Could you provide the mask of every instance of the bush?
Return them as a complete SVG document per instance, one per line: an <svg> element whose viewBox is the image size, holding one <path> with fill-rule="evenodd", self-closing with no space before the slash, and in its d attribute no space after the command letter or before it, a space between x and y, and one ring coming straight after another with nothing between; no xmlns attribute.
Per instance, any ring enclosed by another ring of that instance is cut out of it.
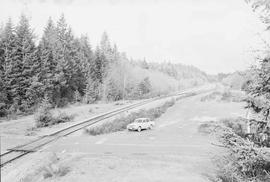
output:
<svg viewBox="0 0 270 182"><path fill-rule="evenodd" d="M224 119L220 121L227 127L231 128L233 131L235 133L240 136L244 138L246 135L246 131L247 133L246 129L247 119L239 117L238 118L234 118Z"/></svg>
<svg viewBox="0 0 270 182"><path fill-rule="evenodd" d="M50 113L51 104L49 102L48 97L45 96L45 97L39 107L36 113L35 112L35 116L36 126L38 127L42 127L49 126L51 122L52 123L54 118L53 117L51 111Z"/></svg>
<svg viewBox="0 0 270 182"><path fill-rule="evenodd" d="M97 135L114 132L121 131L125 129L126 129L127 125L133 122L134 122L134 120L138 118L145 117L149 118L152 120L153 120L159 117L164 113L165 113L167 109L175 104L175 102L173 99L170 101L165 102L162 106L161 106L147 110L141 110L137 112L134 112L126 116L115 119L113 121L102 124L98 126L86 129L85 130L86 133L92 135Z"/></svg>
<svg viewBox="0 0 270 182"><path fill-rule="evenodd" d="M226 181L231 182L261 182L270 180L270 153L262 148L255 147L254 143L242 138L231 130L223 130L220 136L220 140L224 147L228 149L226 154L217 160L218 172L218 177L222 180L226 179Z"/></svg>
<svg viewBox="0 0 270 182"><path fill-rule="evenodd" d="M60 123L68 122L73 120L74 119L74 115L68 115L65 113L61 113L54 117L50 110L51 106L49 102L47 97L45 97L38 109L36 113L35 112L35 116L36 126L39 127L44 127L54 125Z"/></svg>
<svg viewBox="0 0 270 182"><path fill-rule="evenodd" d="M210 122L204 123L198 128L204 129L208 129L205 131L215 132L217 135L219 140L223 147L227 149L225 155L219 156L215 161L216 167L216 176L211 178L210 180L216 182L261 182L270 180L270 153L264 148L257 147L252 141L246 139L245 136L244 124L246 121L242 118L237 118L235 119L225 119L220 122ZM214 126L214 130L208 130L213 128Z"/></svg>
<svg viewBox="0 0 270 182"><path fill-rule="evenodd" d="M0 117L5 117L7 114L6 104L4 103L0 103Z"/></svg>
<svg viewBox="0 0 270 182"><path fill-rule="evenodd" d="M52 123L50 124L54 125L55 124L68 122L72 121L74 119L74 115L68 115L65 113L61 112L59 115L54 118Z"/></svg>

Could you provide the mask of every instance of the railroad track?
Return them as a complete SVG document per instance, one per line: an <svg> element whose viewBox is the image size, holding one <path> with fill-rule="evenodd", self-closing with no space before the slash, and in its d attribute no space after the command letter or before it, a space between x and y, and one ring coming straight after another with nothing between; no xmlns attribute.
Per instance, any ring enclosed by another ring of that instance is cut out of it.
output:
<svg viewBox="0 0 270 182"><path fill-rule="evenodd" d="M96 116L84 121L77 124L72 125L66 128L60 130L49 135L43 136L37 139L19 146L10 149L6 152L0 155L1 163L1 167L23 156L36 151L47 144L48 144L63 137L71 134L77 131L87 127L95 124L105 119L110 118L116 115L130 110L135 108L149 103L158 100L166 98L174 97L178 97L182 96L184 98L198 94L202 93L202 91L198 92L184 92L177 94L149 99L141 102L129 105L122 108L116 109L112 111L102 114Z"/></svg>

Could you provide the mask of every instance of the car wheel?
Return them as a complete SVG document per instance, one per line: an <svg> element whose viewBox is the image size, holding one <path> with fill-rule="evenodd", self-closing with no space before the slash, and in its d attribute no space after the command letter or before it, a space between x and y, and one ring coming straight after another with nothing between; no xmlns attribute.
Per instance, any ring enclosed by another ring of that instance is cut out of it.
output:
<svg viewBox="0 0 270 182"><path fill-rule="evenodd" d="M138 132L141 132L141 127L138 127L137 131L138 129Z"/></svg>
<svg viewBox="0 0 270 182"><path fill-rule="evenodd" d="M149 128L150 129L154 128L153 127L152 123Z"/></svg>

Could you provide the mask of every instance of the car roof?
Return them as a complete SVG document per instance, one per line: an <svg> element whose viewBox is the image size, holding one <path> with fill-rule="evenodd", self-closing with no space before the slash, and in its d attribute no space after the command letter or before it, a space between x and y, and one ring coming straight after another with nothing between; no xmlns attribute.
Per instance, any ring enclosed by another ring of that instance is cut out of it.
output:
<svg viewBox="0 0 270 182"><path fill-rule="evenodd" d="M138 119L134 119L137 120L145 120L150 118L136 118Z"/></svg>

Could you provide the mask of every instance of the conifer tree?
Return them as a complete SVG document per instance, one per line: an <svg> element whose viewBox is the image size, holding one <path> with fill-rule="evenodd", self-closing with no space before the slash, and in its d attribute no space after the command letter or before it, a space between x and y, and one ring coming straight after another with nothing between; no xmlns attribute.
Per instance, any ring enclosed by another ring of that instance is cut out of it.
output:
<svg viewBox="0 0 270 182"><path fill-rule="evenodd" d="M1 34L1 71L2 69L1 78L2 85L1 89L2 101L0 102L5 103L6 108L10 107L11 104L13 104L13 98L14 94L12 92L12 85L14 81L14 79L10 76L12 72L13 67L13 63L16 57L15 46L16 46L15 33L13 25L11 19L9 18Z"/></svg>
<svg viewBox="0 0 270 182"><path fill-rule="evenodd" d="M38 60L37 57L36 47L35 47L33 30L30 27L29 21L25 15L21 15L19 23L15 30L16 34L15 39L16 44L15 47L16 54L15 58L12 63L10 76L14 84L12 84L12 89L14 101L19 106L21 111L26 111L34 102L34 100L31 100L31 92L30 88L32 81L32 76L34 75L36 67L33 65L36 65Z"/></svg>
<svg viewBox="0 0 270 182"><path fill-rule="evenodd" d="M56 104L59 105L63 105L67 101L71 101L73 96L73 93L76 89L72 83L71 80L72 80L74 64L72 55L73 53L73 44L74 38L71 30L68 26L64 17L63 14L57 23L56 29L57 35L57 39L55 49L56 49L55 58L57 65L55 71L56 84L57 92L56 98L57 98Z"/></svg>
<svg viewBox="0 0 270 182"><path fill-rule="evenodd" d="M88 78L85 90L84 91L85 95L84 93L84 102L87 103L92 103L99 99L99 95L100 85L99 83L95 81L90 78Z"/></svg>
<svg viewBox="0 0 270 182"><path fill-rule="evenodd" d="M110 54L112 51L112 49L110 41L107 33L105 32L104 31L101 38L100 47L101 51L105 54Z"/></svg>
<svg viewBox="0 0 270 182"><path fill-rule="evenodd" d="M54 98L54 94L56 91L54 86L55 84L55 71L57 64L54 57L55 44L56 33L56 29L54 24L51 18L49 18L47 25L45 29L41 40L38 47L39 58L41 65L41 67L40 74L37 74L37 78L41 84L41 88L40 89L43 96L41 98L45 96L43 95L47 95L48 98L51 102L56 99Z"/></svg>
<svg viewBox="0 0 270 182"><path fill-rule="evenodd" d="M99 47L97 47L95 52L95 56L94 61L91 67L91 76L92 80L97 82L101 84L102 84L105 76L105 70L106 64L105 59L105 55L104 55Z"/></svg>

